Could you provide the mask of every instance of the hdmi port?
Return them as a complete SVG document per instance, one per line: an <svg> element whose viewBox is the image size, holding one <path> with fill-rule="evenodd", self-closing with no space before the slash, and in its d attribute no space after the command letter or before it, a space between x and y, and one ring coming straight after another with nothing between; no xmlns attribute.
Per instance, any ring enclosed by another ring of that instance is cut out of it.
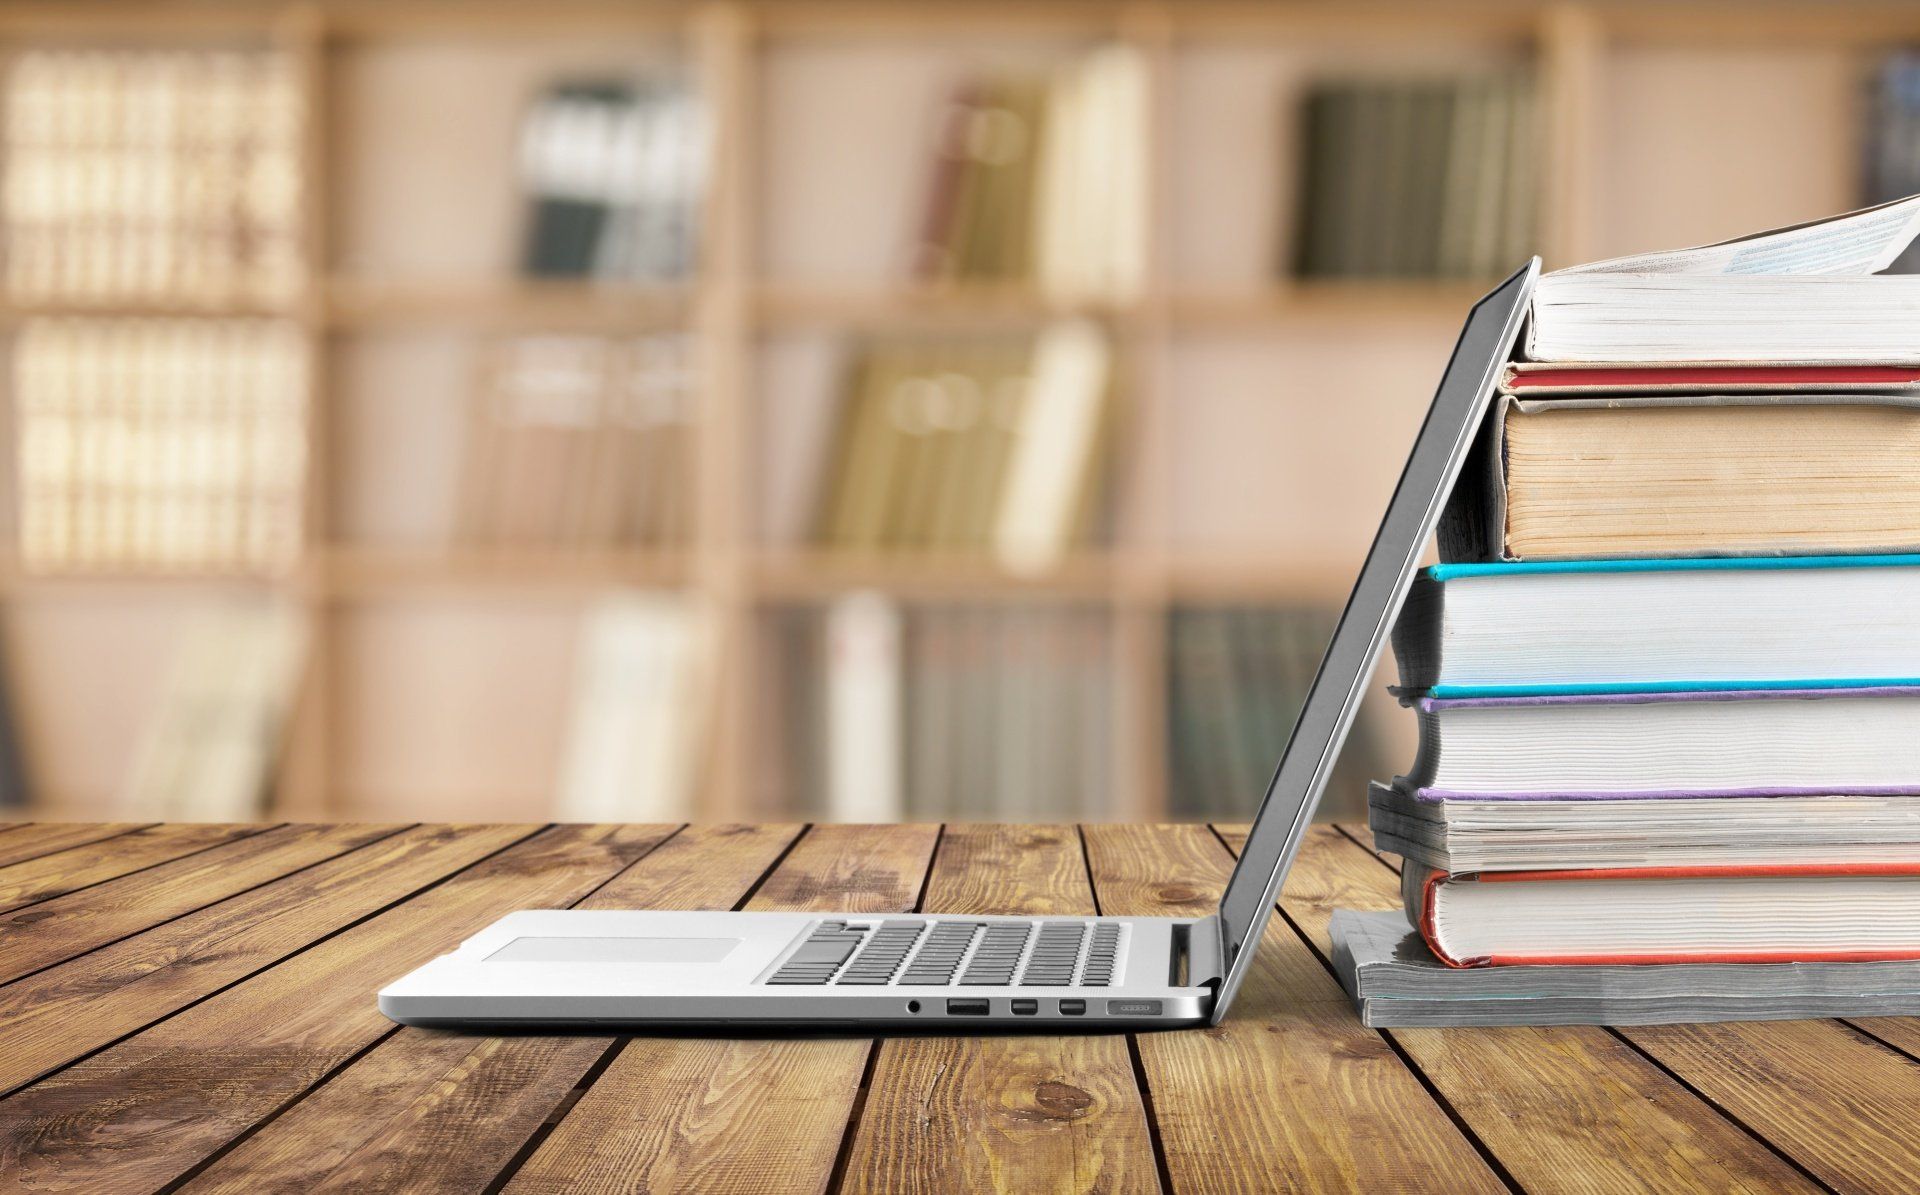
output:
<svg viewBox="0 0 1920 1195"><path fill-rule="evenodd" d="M982 1016L988 1015L989 1009L988 1001L984 999L947 999L946 1004L947 1015Z"/></svg>

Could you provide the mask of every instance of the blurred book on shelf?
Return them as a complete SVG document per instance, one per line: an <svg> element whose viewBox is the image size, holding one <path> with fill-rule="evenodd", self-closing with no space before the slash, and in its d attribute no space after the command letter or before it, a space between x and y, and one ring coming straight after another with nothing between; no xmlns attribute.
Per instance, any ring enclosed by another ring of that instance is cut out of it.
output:
<svg viewBox="0 0 1920 1195"><path fill-rule="evenodd" d="M190 615L181 633L173 662L130 773L120 806L127 816L192 821L250 821L266 815L298 685L306 664L308 629L306 612L287 600L263 597L218 602Z"/></svg>
<svg viewBox="0 0 1920 1195"><path fill-rule="evenodd" d="M606 822L676 821L701 813L695 794L706 752L718 646L710 611L699 600L673 593L621 592L600 599L584 614L576 654L571 706L559 780L556 816L565 821Z"/></svg>
<svg viewBox="0 0 1920 1195"><path fill-rule="evenodd" d="M24 50L6 65L4 179L5 286L13 302L78 306L146 303L182 309L289 304L302 288L301 206L302 100L295 63L276 51L90 50Z"/></svg>
<svg viewBox="0 0 1920 1195"><path fill-rule="evenodd" d="M849 373L821 476L815 537L823 547L855 554L921 550L989 556L1011 572L1042 573L1094 537L1101 511L1104 445L1114 406L1111 348L1104 332L1090 321L1072 320L1052 324L1030 340L894 339L875 342L859 353Z"/></svg>
<svg viewBox="0 0 1920 1195"><path fill-rule="evenodd" d="M666 282L686 278L697 264L700 203L706 179L708 137L705 107L690 83L675 74L653 77L568 80L551 85L528 109L521 131L519 165L529 207L522 257L523 273L535 278L589 278L635 282Z"/></svg>
<svg viewBox="0 0 1920 1195"><path fill-rule="evenodd" d="M790 791L784 807L836 821L940 820L1059 821L1117 817L1111 776L1113 664L1103 612L1071 606L1002 607L904 606L875 593L855 592L821 609L782 611L772 625L781 703L793 716L783 725L785 747L774 783Z"/></svg>
<svg viewBox="0 0 1920 1195"><path fill-rule="evenodd" d="M1513 70L1448 79L1322 81L1310 88L1300 105L1299 222L1291 247L1291 272L1305 278L1493 278L1536 250L1537 198L1540 187L1540 134L1535 82L1528 72Z"/></svg>
<svg viewBox="0 0 1920 1195"><path fill-rule="evenodd" d="M273 319L29 319L19 328L12 357L20 557L29 571L209 571L284 572L296 563L301 547L307 446L308 352L297 328Z"/></svg>
<svg viewBox="0 0 1920 1195"><path fill-rule="evenodd" d="M1864 203L1881 204L1920 192L1920 51L1905 48L1885 56L1872 78L1866 111L1867 124L1863 157L1866 171ZM1920 273L1920 247L1908 246L1885 272L1905 274Z"/></svg>
<svg viewBox="0 0 1920 1195"><path fill-rule="evenodd" d="M0 818L15 816L33 802L34 792L17 712L19 708L15 687L17 683L10 672L4 644L0 644Z"/></svg>
<svg viewBox="0 0 1920 1195"><path fill-rule="evenodd" d="M1332 635L1334 616L1331 610L1254 607L1174 609L1168 626L1169 813L1181 818L1251 817L1259 806ZM1323 802L1323 814L1361 807L1377 753L1364 711L1350 733Z"/></svg>
<svg viewBox="0 0 1920 1195"><path fill-rule="evenodd" d="M693 381L689 340L678 333L619 339L573 335L523 336L487 345L464 456L458 538L468 545L486 547L660 548L685 543L691 518Z"/></svg>
<svg viewBox="0 0 1920 1195"><path fill-rule="evenodd" d="M1044 296L1060 302L1122 302L1139 294L1145 272L1147 103L1145 62L1134 48L1108 44L1044 75L968 77L954 90L940 121L913 263L916 276L936 283L1030 283Z"/></svg>

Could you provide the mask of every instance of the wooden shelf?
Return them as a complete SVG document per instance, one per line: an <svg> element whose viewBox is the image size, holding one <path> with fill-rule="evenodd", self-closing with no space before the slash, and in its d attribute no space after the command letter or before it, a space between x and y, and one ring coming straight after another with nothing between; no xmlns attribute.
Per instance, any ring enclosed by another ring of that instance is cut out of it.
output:
<svg viewBox="0 0 1920 1195"><path fill-rule="evenodd" d="M324 297L327 325L341 330L366 331L398 326L447 326L493 330L558 330L624 333L683 327L689 317L693 300L692 289L678 286L626 286L610 283L523 280L451 283L381 283L338 277L328 280Z"/></svg>
<svg viewBox="0 0 1920 1195"><path fill-rule="evenodd" d="M990 558L933 554L920 557L904 552L875 555L852 555L827 551L792 551L766 554L753 562L751 585L762 600L770 602L815 601L854 590L871 589L910 599L1025 602L1039 598L1102 601L1111 597L1115 574L1113 559L1107 554L1082 554L1042 573L1029 575L1009 571Z"/></svg>
<svg viewBox="0 0 1920 1195"><path fill-rule="evenodd" d="M1058 319L1082 316L1111 320L1137 314L1134 304L1057 302L1024 285L836 289L767 283L753 293L753 310L758 323L772 328L813 327L883 329L914 326L992 328L1023 328Z"/></svg>
<svg viewBox="0 0 1920 1195"><path fill-rule="evenodd" d="M1408 279L1351 280L1318 280L1302 279L1255 291L1222 291L1176 290L1171 299L1171 315L1176 324L1203 329L1253 327L1282 323L1322 320L1372 321L1405 317L1443 317L1456 320L1497 282Z"/></svg>
<svg viewBox="0 0 1920 1195"><path fill-rule="evenodd" d="M673 587L687 584L689 576L688 560L682 552L540 549L448 549L333 546L321 553L326 593L335 600L359 600L382 597L511 590L527 590L582 594L622 587Z"/></svg>

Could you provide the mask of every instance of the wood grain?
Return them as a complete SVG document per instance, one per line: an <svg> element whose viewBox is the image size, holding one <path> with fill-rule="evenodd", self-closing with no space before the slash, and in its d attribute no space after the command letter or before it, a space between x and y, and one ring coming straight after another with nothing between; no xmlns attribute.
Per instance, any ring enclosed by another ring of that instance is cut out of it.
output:
<svg viewBox="0 0 1920 1195"><path fill-rule="evenodd" d="M74 1058L155 1021L476 860L530 833L527 827L462 828L445 826L410 830L0 988L0 1092L17 1087Z"/></svg>
<svg viewBox="0 0 1920 1195"><path fill-rule="evenodd" d="M1913 1109L1920 1105L1920 1063L1833 1020L1650 1026L1620 1030L1623 1036L1836 1190L1863 1192L1910 1190L1920 1169L1920 1134L1915 1131Z"/></svg>
<svg viewBox="0 0 1920 1195"><path fill-rule="evenodd" d="M1727 1113L1824 1183L1844 1191L1880 1191L1910 1186L1910 1175L1920 1172L1920 1140L1905 1109L1920 1104L1920 1063L1834 1020L1628 1027L1611 1031ZM1350 835L1364 836L1363 828L1348 827Z"/></svg>
<svg viewBox="0 0 1920 1195"><path fill-rule="evenodd" d="M61 1184L102 1192L146 1190L173 1181L395 1028L376 1010L376 990L514 908L559 906L580 898L660 841L664 827L551 827L233 987L231 987L0 1102L0 1172L22 1190ZM509 841L522 831L504 827L495 833Z"/></svg>
<svg viewBox="0 0 1920 1195"><path fill-rule="evenodd" d="M0 842L0 867L7 867L26 860L86 843L100 841L147 827L150 823L32 823L13 827Z"/></svg>
<svg viewBox="0 0 1920 1195"><path fill-rule="evenodd" d="M35 857L0 870L0 913L59 896L223 843L263 832L269 827L260 825L172 824L144 827L110 838Z"/></svg>
<svg viewBox="0 0 1920 1195"><path fill-rule="evenodd" d="M872 1045L868 1038L696 1039L637 1037L630 1042L507 1186L508 1192L676 1191L705 1192L824 1191L829 1181ZM832 826L811 828L749 903L752 909L871 913L910 911L916 903L938 831L932 826Z"/></svg>
<svg viewBox="0 0 1920 1195"><path fill-rule="evenodd" d="M841 1189L856 1192L1157 1192L1159 1184L1147 1120L1124 1034L1101 1035L892 1038L882 1041ZM1077 833L1072 827L951 826L944 832L926 891L925 911L960 914L1002 913L1092 915L1096 910Z"/></svg>
<svg viewBox="0 0 1920 1195"><path fill-rule="evenodd" d="M1306 945L1283 924L1270 924L1250 974L1226 1023L1205 1029L1139 1036L1137 1041L1173 1186L1181 1191L1374 1190L1501 1191L1505 1186L1386 1043L1357 1022L1340 989ZM1122 915L1193 915L1213 912L1230 870L1231 856L1206 826L1086 826L1085 832L1092 875L1104 912Z"/></svg>
<svg viewBox="0 0 1920 1195"><path fill-rule="evenodd" d="M476 1190L491 1182L617 1040L611 1036L528 1035L507 1038L404 1027L188 1184L193 1192L303 1192L313 1190ZM581 902L580 908L734 908L800 831L798 826L707 826L682 829Z"/></svg>
<svg viewBox="0 0 1920 1195"><path fill-rule="evenodd" d="M1528 1191L1790 1191L1816 1188L1777 1155L1604 1029L1588 1027L1453 1030L1395 1030L1389 1033L1447 1102ZM1326 958L1331 955L1328 925L1333 909L1396 909L1401 906L1397 875L1366 849L1328 825L1311 827L1286 884L1281 906Z"/></svg>
<svg viewBox="0 0 1920 1195"><path fill-rule="evenodd" d="M121 938L400 831L399 826L305 824L280 827L0 916L0 985Z"/></svg>

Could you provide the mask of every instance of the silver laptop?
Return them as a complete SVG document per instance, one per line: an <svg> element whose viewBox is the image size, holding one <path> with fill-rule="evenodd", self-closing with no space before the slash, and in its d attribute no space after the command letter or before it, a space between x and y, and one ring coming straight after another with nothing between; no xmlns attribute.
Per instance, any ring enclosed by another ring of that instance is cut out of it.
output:
<svg viewBox="0 0 1920 1195"><path fill-rule="evenodd" d="M1499 373L1518 335L1539 266L1537 258L1477 303L1470 315L1215 915L1203 919L561 910L515 911L378 993L381 1012L405 1024L472 1027L571 1025L681 1026L956 1027L992 1021L997 1027L1164 1026L1218 1023L1232 1005L1356 711L1385 638L1486 411Z"/></svg>

